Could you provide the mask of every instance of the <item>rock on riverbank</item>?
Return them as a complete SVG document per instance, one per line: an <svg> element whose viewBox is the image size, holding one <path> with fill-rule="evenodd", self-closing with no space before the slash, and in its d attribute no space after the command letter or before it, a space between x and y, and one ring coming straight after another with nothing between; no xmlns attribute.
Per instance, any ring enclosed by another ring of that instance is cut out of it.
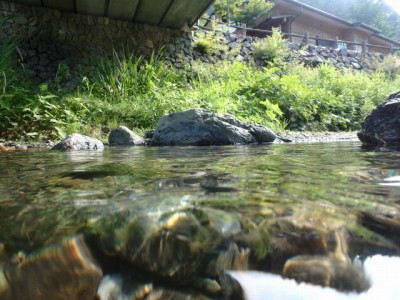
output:
<svg viewBox="0 0 400 300"><path fill-rule="evenodd" d="M243 123L231 115L219 115L205 109L191 109L186 111L174 113L161 117L157 125L153 136L150 142L150 146L197 146L220 145L252 144L256 143L260 144L273 142L276 137L274 132L262 125Z"/></svg>
<svg viewBox="0 0 400 300"><path fill-rule="evenodd" d="M366 145L371 146L400 146L400 129L399 125L400 121L400 91L389 96L386 101L385 101L379 105L367 116L362 124L362 127L358 134L359 139Z"/></svg>

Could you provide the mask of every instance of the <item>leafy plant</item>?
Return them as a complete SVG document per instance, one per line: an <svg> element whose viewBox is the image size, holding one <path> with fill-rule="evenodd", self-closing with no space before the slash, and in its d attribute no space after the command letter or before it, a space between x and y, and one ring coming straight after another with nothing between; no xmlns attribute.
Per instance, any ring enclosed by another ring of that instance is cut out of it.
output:
<svg viewBox="0 0 400 300"><path fill-rule="evenodd" d="M202 32L196 33L195 38L195 40L193 44L193 49L198 51L199 52L203 55L215 55L219 53L220 52L227 52L228 48L227 46L223 44L220 40L220 37L213 31L209 31L211 32Z"/></svg>
<svg viewBox="0 0 400 300"><path fill-rule="evenodd" d="M285 58L289 55L290 52L286 41L283 37L281 33L278 29L273 29L271 36L268 36L253 43L253 56L257 62L262 64L267 65L271 63L275 63L278 64L283 62Z"/></svg>

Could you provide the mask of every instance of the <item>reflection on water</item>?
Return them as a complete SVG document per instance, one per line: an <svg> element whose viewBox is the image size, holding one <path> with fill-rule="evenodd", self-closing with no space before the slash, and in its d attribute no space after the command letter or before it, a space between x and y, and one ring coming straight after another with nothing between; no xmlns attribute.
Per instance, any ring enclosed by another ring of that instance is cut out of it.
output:
<svg viewBox="0 0 400 300"><path fill-rule="evenodd" d="M96 247L113 236L113 242L101 251L111 255L124 257L124 250L131 254L123 258L130 260L135 266L148 271L157 270L157 276L173 278L171 270L181 270L184 278L189 267L199 271L189 278L198 285L210 287L215 283L198 281L207 260L213 257L225 267L264 269L280 273L289 258L296 255L316 254L304 249L318 242L324 250L310 261L322 263L333 261L336 269L352 267L346 263L358 255L362 258L375 254L399 254L399 243L396 234L384 232L399 227L400 212L400 152L392 151L382 152L363 150L357 141L319 144L275 144L264 146L190 147L158 147L109 148L102 152L54 152L47 150L32 150L0 153L0 256L5 265L14 260L17 253L35 253L79 232L90 231ZM172 263L173 249L167 264L165 274L157 268L165 257L156 258L157 251L168 249L185 248L182 258L187 267ZM222 276L220 270L202 275L204 280L216 280L220 286ZM299 249L290 251L282 245L282 235L287 242L296 241ZM140 246L153 253L153 259L142 256L137 258ZM281 256L282 261L275 271L267 260ZM337 259L338 245L342 239L347 240ZM301 260L302 267L309 258L296 258L296 267ZM199 213L185 211L186 207L201 209ZM271 245L290 252L274 252ZM136 227L138 215L144 223ZM166 243L175 238L173 245ZM199 252L204 256L198 261ZM148 288L148 280L142 285ZM163 284L164 291L170 286Z"/></svg>

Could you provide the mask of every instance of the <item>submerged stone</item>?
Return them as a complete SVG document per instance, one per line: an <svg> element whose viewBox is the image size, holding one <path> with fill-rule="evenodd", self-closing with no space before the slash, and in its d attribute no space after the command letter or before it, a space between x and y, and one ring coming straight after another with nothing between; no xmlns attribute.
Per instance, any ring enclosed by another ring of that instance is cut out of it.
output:
<svg viewBox="0 0 400 300"><path fill-rule="evenodd" d="M97 244L109 255L116 256L128 261L133 265L148 272L159 275L177 283L182 284L192 281L196 278L207 263L209 258L207 253L212 253L221 242L221 233L211 226L209 216L200 210L194 209L185 209L166 213L156 216L138 216L130 219L110 221L114 224L113 228L108 228L109 220L105 220L95 228L99 234Z"/></svg>
<svg viewBox="0 0 400 300"><path fill-rule="evenodd" d="M57 246L46 248L35 254L28 257L18 265L9 265L4 268L3 273L3 277L0 273L0 300L18 300L22 299L39 300L45 299L68 300L93 299L96 295L97 287L101 280L103 274L97 262L95 261L85 243L82 236L78 236L68 240ZM1 277L7 278L5 282Z"/></svg>
<svg viewBox="0 0 400 300"><path fill-rule="evenodd" d="M183 290L183 289L167 287L159 284L154 284L150 281L145 281L129 276L123 276L115 274L116 275L106 275L101 282L98 289L97 298L95 299L104 300L135 299L155 299L188 300L211 300L212 298L193 290Z"/></svg>
<svg viewBox="0 0 400 300"><path fill-rule="evenodd" d="M294 279L298 282L305 282L326 287L332 287L342 291L350 291L363 292L369 288L369 283L361 267L356 266L349 260L345 261L341 261L336 258L331 256L305 255L299 255L288 260L285 264L283 271L283 276L285 277Z"/></svg>
<svg viewBox="0 0 400 300"><path fill-rule="evenodd" d="M270 271L277 273L289 278L292 278L299 282L305 282L334 288L344 291L353 291L360 292L365 291L368 287L368 282L362 269L354 265L350 259L347 240L348 232L345 228L330 228L316 222L301 222L288 218L283 218L273 221L266 221L260 224L260 227L269 232L271 239L270 243L271 251L268 260L270 267Z"/></svg>
<svg viewBox="0 0 400 300"><path fill-rule="evenodd" d="M277 274L303 282L335 288L340 290L362 292L368 287L363 270L351 262L348 253L346 230L340 228L330 228L318 221L300 221L290 217L266 218L258 223L240 213L202 207L186 206L141 214L127 210L105 216L81 229L78 236L59 245L47 248L25 259L17 266L7 266L0 274L0 299L39 299L37 295L45 297L52 293L52 299L79 299L83 295L85 299L92 299L97 291L97 299L151 298L174 299L242 299L238 284L226 273L231 270L241 271L258 270ZM105 276L99 285L103 273ZM28 287L20 290L23 285Z"/></svg>
<svg viewBox="0 0 400 300"><path fill-rule="evenodd" d="M369 229L385 237L391 241L399 247L400 247L400 215L394 215L387 214L368 212L360 212L358 215L358 220L360 224Z"/></svg>

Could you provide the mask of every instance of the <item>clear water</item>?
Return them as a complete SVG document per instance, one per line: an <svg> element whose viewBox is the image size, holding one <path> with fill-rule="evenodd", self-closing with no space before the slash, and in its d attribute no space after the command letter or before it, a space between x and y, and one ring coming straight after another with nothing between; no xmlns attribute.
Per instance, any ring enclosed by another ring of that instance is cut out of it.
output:
<svg viewBox="0 0 400 300"><path fill-rule="evenodd" d="M370 245L357 246L350 256L380 254L398 254L398 245L360 225L356 215L361 211L380 213L395 216L400 215L400 176L400 152L392 150L380 151L363 149L359 142L341 142L335 143L275 144L260 146L188 147L151 147L109 148L102 152L61 152L34 149L26 151L0 152L0 263L12 260L20 250L28 254L59 241L65 237L72 237L85 225L122 211L131 211L138 215L165 211L188 204L200 207L210 207L224 213L235 212L248 216L256 223L264 219L286 216L299 220L310 221L337 228L343 225L367 241L371 241ZM221 215L219 227L229 221Z"/></svg>
<svg viewBox="0 0 400 300"><path fill-rule="evenodd" d="M20 250L28 252L59 240L63 237L72 235L81 227L91 221L121 210L129 210L145 213L164 210L186 203L202 206L216 207L228 211L238 211L255 218L267 218L279 215L292 215L297 218L320 219L329 224L342 224L368 236L368 231L357 224L355 214L359 211L375 211L398 214L400 209L400 186L394 176L400 175L400 152L363 150L359 142L342 142L338 143L276 144L262 146L190 147L153 147L109 148L102 152L58 152L47 150L35 150L8 152L0 152L0 242L4 249L0 256L5 260ZM386 181L393 177L395 181Z"/></svg>

